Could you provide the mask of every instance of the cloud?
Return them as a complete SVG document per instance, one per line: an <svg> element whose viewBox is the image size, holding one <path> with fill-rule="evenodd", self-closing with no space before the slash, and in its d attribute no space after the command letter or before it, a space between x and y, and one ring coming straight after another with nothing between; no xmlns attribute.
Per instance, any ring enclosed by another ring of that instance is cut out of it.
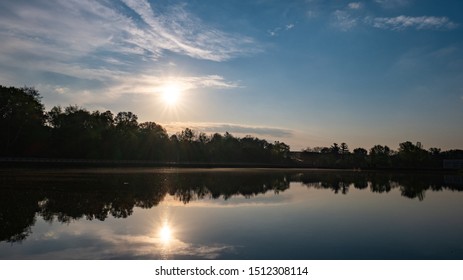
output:
<svg viewBox="0 0 463 280"><path fill-rule="evenodd" d="M0 69L3 83L7 82L12 85L41 84L49 92L60 96L59 100L64 101L68 96L70 101L81 103L83 96L87 103L127 93L143 93L162 84L166 78L163 71L172 65L163 67L167 62L160 62L169 52L197 59L221 62L235 57L252 54L259 51L256 42L251 38L237 34L228 33L207 25L194 15L188 12L185 5L170 6L161 12L144 0L138 1L126 0L119 4L109 1L74 0L64 1L43 0L31 1L0 1ZM235 82L227 81L223 76L213 74L193 76L179 75L173 78L180 81L188 88L232 88L240 86Z"/></svg>
<svg viewBox="0 0 463 280"><path fill-rule="evenodd" d="M358 18L352 15L348 12L343 10L337 10L332 14L334 18L334 20L333 25L343 31L347 31L352 29L357 26L358 22L359 22Z"/></svg>
<svg viewBox="0 0 463 280"><path fill-rule="evenodd" d="M57 86L55 86L54 89L55 92L59 94L63 94L67 92L69 92L69 88Z"/></svg>
<svg viewBox="0 0 463 280"><path fill-rule="evenodd" d="M273 29L269 30L267 30L267 32L270 36L275 37L273 36L277 36L283 31L287 31L292 29L296 26L295 25L291 23L281 27L277 27Z"/></svg>
<svg viewBox="0 0 463 280"><path fill-rule="evenodd" d="M47 107L59 104L77 104L84 106L101 109L102 104L118 101L133 95L147 96L149 95L154 96L160 94L168 84L175 84L181 91L189 91L197 89L208 88L223 90L234 88L241 87L237 82L231 82L226 80L222 76L216 75L192 76L172 76L154 75L147 73L139 73L135 74L125 73L115 73L112 77L110 71L101 75L101 83L94 86L89 85L90 89L87 88L83 89L78 85L74 86L65 85L67 86L40 83L35 86L41 94L46 93L53 93L53 103L48 103L45 97L44 103ZM104 107L105 111L110 109Z"/></svg>
<svg viewBox="0 0 463 280"><path fill-rule="evenodd" d="M358 2L352 2L348 4L348 8L353 10L357 10L361 8L362 8L362 3Z"/></svg>
<svg viewBox="0 0 463 280"><path fill-rule="evenodd" d="M243 36L226 33L216 29L209 27L202 23L200 19L187 12L184 5L180 5L171 7L163 14L155 15L154 11L150 4L145 0L122 0L126 5L139 15L143 22L147 24L149 28L144 29L145 33L151 39L149 42L160 48L187 55L195 58L206 59L216 61L224 61L250 50L253 40Z"/></svg>
<svg viewBox="0 0 463 280"><path fill-rule="evenodd" d="M397 30L413 29L422 30L428 29L429 30L438 30L453 29L457 27L458 25L450 20L446 17L422 16L418 17L414 17L401 15L396 17L386 17L366 18L365 21L370 24L374 27L382 29Z"/></svg>
<svg viewBox="0 0 463 280"><path fill-rule="evenodd" d="M66 55L73 57L104 50L115 55L130 55L135 54L142 55L155 60L162 56L165 50L200 59L223 61L255 50L252 39L244 36L226 33L203 24L200 19L187 12L184 6L173 6L164 13L155 16L153 9L149 3L144 0L136 1L125 0L124 3L134 12L140 16L142 23L131 17L127 9L121 9L103 2L83 0L79 1L37 1L25 4L11 2L4 7L11 13L4 12L0 20L0 24L11 31L2 34L9 37L20 38L25 42L49 48L61 56Z"/></svg>
<svg viewBox="0 0 463 280"><path fill-rule="evenodd" d="M253 136L268 136L280 138L290 137L293 136L293 131L287 129L272 127L250 126L237 124L217 123L187 123L177 123L163 124L163 125L169 133L176 133L188 127L189 128L200 132L211 133L223 133L228 132L232 134L237 134L240 136L252 135Z"/></svg>
<svg viewBox="0 0 463 280"><path fill-rule="evenodd" d="M237 247L224 244L213 244L209 245L201 244L188 243L174 237L169 241L169 245L168 249L159 237L154 237L142 235L133 235L109 234L99 240L106 244L105 257L103 258L112 258L120 256L127 256L130 258L166 259L179 258L184 258L189 259L193 258L208 259L214 259L218 258L223 254L233 254L237 249Z"/></svg>
<svg viewBox="0 0 463 280"><path fill-rule="evenodd" d="M169 241L168 245L155 233L149 232L145 234L140 233L130 234L119 233L107 228L103 228L91 223L75 223L73 232L67 232L68 228L62 227L53 231L47 232L38 239L30 242L43 242L53 238L53 246L43 247L42 250L34 251L33 256L36 259L59 259L64 257L74 259L186 259L217 259L224 255L234 255L240 247L226 244L204 244L187 242L173 236ZM73 247L68 245L73 243Z"/></svg>
<svg viewBox="0 0 463 280"><path fill-rule="evenodd" d="M141 94L149 94L158 93L162 91L166 84L175 84L180 90L185 91L201 88L227 89L240 87L239 83L226 81L222 76L216 75L194 76L158 76L145 73L146 74L142 74L127 76L113 77L112 85L108 86L108 91L117 94L132 94L136 93Z"/></svg>
<svg viewBox="0 0 463 280"><path fill-rule="evenodd" d="M332 14L333 21L332 22L334 26L344 31L348 31L352 29L357 26L361 22L361 18L358 14L362 13L363 4L360 2L349 2L345 8L341 9L335 10Z"/></svg>
<svg viewBox="0 0 463 280"><path fill-rule="evenodd" d="M369 25L379 29L400 31L399 30L411 29L422 30L450 30L458 27L458 24L452 21L447 17L425 16L411 16L401 15L394 17L384 17L366 16L367 11L363 10L363 3L359 2L349 2L346 7L342 9L338 9L331 13L332 19L332 25L343 31L349 31L360 25ZM409 4L412 1L400 0L376 0L375 2L386 7L401 6Z"/></svg>

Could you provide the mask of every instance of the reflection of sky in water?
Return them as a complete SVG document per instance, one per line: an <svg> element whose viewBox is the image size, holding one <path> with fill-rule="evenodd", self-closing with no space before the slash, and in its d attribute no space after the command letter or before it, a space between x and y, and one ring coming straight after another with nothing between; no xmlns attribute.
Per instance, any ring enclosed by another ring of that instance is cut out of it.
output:
<svg viewBox="0 0 463 280"><path fill-rule="evenodd" d="M398 188L384 194L351 188L348 195L334 194L331 190L309 188L299 183L291 183L290 189L275 194L270 192L248 198L233 196L227 200L206 198L185 204L168 195L160 205L148 209L134 208L133 214L124 220L108 217L105 221L78 219L64 225L56 221L51 224L38 217L30 236L21 243L0 243L0 258L61 259L131 259L136 258L175 259L346 259L459 258L463 258L463 245L459 240L463 233L463 225L460 218L463 208L463 193L446 191L426 193L426 199L422 201L408 199L401 196Z"/></svg>

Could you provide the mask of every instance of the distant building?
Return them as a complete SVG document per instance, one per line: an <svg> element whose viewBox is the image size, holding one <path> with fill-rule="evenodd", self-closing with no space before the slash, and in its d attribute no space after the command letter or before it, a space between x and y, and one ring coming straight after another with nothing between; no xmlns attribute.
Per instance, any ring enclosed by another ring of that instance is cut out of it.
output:
<svg viewBox="0 0 463 280"><path fill-rule="evenodd" d="M458 159L460 160L443 160L443 168L446 169L463 169L463 159Z"/></svg>
<svg viewBox="0 0 463 280"><path fill-rule="evenodd" d="M295 151L291 151L290 154L290 158L294 160L301 161L302 155L303 152Z"/></svg>

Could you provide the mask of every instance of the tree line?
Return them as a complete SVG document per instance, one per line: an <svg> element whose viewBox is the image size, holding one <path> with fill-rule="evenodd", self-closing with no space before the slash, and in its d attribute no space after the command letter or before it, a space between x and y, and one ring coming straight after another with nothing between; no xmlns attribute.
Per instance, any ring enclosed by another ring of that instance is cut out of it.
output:
<svg viewBox="0 0 463 280"><path fill-rule="evenodd" d="M20 88L0 86L0 127L2 134L0 141L0 157L39 157L120 160L140 160L182 162L203 162L220 163L224 162L245 163L283 163L289 161L289 146L282 142L271 143L265 140L249 136L241 138L235 137L229 133L207 135L187 128L179 133L169 136L162 126L154 122L145 122L139 123L137 115L131 112L120 112L114 115L111 111L90 111L76 105L64 107L56 106L46 112L37 89L29 87Z"/></svg>
<svg viewBox="0 0 463 280"><path fill-rule="evenodd" d="M375 145L368 150L361 148L356 148L351 152L347 144L343 142L340 144L334 143L329 147L317 147L304 149L298 159L305 165L316 167L339 168L362 168L385 169L393 168L408 169L421 168L438 169L443 167L443 160L459 159L463 159L463 150L456 149L443 151L439 148L434 147L426 150L420 142L414 144L410 141L401 142L397 151L393 150L386 145Z"/></svg>
<svg viewBox="0 0 463 280"><path fill-rule="evenodd" d="M414 143L408 141L400 143L397 151L382 145L376 145L369 149L357 148L351 151L346 143L334 143L329 147L320 147L308 148L299 153L291 153L289 145L278 141L271 143L263 139L247 136L242 138L236 137L227 132L223 134L217 133L209 135L187 128L180 132L169 136L162 126L154 122L145 122L139 123L137 115L131 112L120 112L114 115L110 110L104 112L96 111L91 112L84 108L74 105L63 108L58 105L46 112L38 91L30 87L17 88L0 86L0 157L41 157L52 158L118 160L144 160L164 162L217 163L273 163L294 166L332 168L440 168L444 159L463 159L463 150L454 150L442 151L438 148L425 149L420 142Z"/></svg>

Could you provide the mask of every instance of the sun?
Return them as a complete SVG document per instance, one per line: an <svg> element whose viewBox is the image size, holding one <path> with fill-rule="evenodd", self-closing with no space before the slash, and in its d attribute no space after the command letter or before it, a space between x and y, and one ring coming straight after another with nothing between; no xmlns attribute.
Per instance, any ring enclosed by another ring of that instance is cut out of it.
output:
<svg viewBox="0 0 463 280"><path fill-rule="evenodd" d="M162 99L164 103L168 106L174 106L178 103L181 96L181 90L179 86L174 84L169 84L162 88L161 95L162 93Z"/></svg>

